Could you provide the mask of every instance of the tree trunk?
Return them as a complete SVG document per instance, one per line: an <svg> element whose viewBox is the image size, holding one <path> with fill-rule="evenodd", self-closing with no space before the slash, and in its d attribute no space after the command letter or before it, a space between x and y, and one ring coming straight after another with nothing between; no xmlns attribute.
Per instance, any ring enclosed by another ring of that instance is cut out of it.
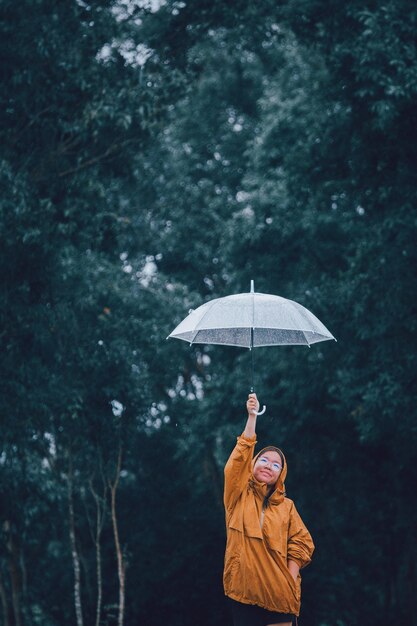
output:
<svg viewBox="0 0 417 626"><path fill-rule="evenodd" d="M11 626L11 619L10 610L8 602L6 590L3 583L1 570L0 573L0 595L2 607L3 615L3 622L4 626Z"/></svg>
<svg viewBox="0 0 417 626"><path fill-rule="evenodd" d="M96 626L100 625L101 614L102 598L102 574L101 555L101 551L100 536L98 530L97 531L95 544L96 550L96 562L97 584L97 595L96 618Z"/></svg>
<svg viewBox="0 0 417 626"><path fill-rule="evenodd" d="M6 533L6 543L8 555L9 567L11 586L11 596L15 626L23 626L23 618L21 606L22 578L21 579L19 549L17 545L12 524L8 519L3 523L3 528Z"/></svg>
<svg viewBox="0 0 417 626"><path fill-rule="evenodd" d="M97 586L96 623L95 621L95 626L100 626L102 603L102 571L101 548L101 534L103 527L105 516L107 490L105 480L103 481L104 483L103 497L101 498L94 488L93 479L90 479L90 490L96 503L96 517L94 541L96 552L96 564ZM103 478L102 468L101 466L101 472Z"/></svg>
<svg viewBox="0 0 417 626"><path fill-rule="evenodd" d="M119 482L122 460L122 445L120 442L117 464L114 481L109 483L111 494L111 512L113 529L116 551L118 567L119 589L119 601L118 622L118 626L123 626L125 606L125 586L126 566L120 544L117 519L116 510L116 494Z"/></svg>
<svg viewBox="0 0 417 626"><path fill-rule="evenodd" d="M77 626L83 626L82 604L81 597L81 576L80 559L78 553L76 542L76 540L74 506L73 495L73 473L71 452L69 452L68 474L67 476L68 498L69 526L70 541L74 574L74 596L76 619Z"/></svg>

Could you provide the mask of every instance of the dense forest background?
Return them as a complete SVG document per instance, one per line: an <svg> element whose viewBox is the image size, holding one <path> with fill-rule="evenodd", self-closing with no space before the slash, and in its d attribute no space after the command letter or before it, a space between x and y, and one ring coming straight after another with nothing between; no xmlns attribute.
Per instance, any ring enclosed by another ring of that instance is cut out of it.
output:
<svg viewBox="0 0 417 626"><path fill-rule="evenodd" d="M417 354L417 6L407 0L262 0L194 0L155 2L128 0L1 0L0 181L1 282L0 619L4 626L194 625L231 624L221 582L225 536L222 502L222 467L244 425L249 378L249 352L227 347L195 346L164 339L189 310L212 298L247 291L252 278L257 290L294 299L313 311L339 340L311 347L266 348L255 351L256 390L268 409L259 424L259 443L281 445L289 461L287 488L316 542L315 559L303 574L302 626L351 626L417 622L416 390Z"/></svg>

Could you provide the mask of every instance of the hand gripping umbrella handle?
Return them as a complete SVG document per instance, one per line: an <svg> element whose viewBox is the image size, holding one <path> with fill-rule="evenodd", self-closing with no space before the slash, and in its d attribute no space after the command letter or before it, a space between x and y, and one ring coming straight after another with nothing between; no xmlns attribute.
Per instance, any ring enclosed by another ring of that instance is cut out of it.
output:
<svg viewBox="0 0 417 626"><path fill-rule="evenodd" d="M251 411L252 414L260 415L264 414L266 410L266 406L264 404L263 407L261 411L259 412L255 411ZM254 393L254 389L253 385L250 389L250 393L252 394Z"/></svg>
<svg viewBox="0 0 417 626"><path fill-rule="evenodd" d="M257 415L258 416L264 414L266 410L266 406L264 404L263 407L261 411L257 412L256 411L252 411L252 413Z"/></svg>

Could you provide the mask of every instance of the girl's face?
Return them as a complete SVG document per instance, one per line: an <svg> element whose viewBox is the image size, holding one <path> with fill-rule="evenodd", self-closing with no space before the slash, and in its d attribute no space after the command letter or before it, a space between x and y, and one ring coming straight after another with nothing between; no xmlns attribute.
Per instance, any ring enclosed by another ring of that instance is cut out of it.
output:
<svg viewBox="0 0 417 626"><path fill-rule="evenodd" d="M278 452L270 450L263 453L257 460L254 466L253 473L256 480L265 483L269 486L275 484L282 470L282 464L280 456Z"/></svg>

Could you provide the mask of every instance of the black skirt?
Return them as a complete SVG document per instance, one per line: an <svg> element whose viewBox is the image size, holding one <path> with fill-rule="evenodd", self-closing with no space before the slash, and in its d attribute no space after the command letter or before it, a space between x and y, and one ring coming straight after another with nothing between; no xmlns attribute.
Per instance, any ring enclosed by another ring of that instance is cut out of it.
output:
<svg viewBox="0 0 417 626"><path fill-rule="evenodd" d="M234 626L267 626L272 624L287 623L295 624L295 615L291 614L287 614L269 611L256 605L244 604L228 598L230 604L233 617L233 622Z"/></svg>

